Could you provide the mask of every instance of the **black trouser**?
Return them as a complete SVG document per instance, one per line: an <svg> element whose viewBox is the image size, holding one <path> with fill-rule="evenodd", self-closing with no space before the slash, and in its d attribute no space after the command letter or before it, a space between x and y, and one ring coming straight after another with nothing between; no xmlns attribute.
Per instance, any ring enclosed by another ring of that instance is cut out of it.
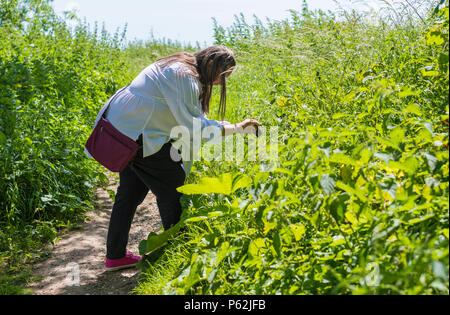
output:
<svg viewBox="0 0 450 315"><path fill-rule="evenodd" d="M153 155L143 158L142 137L137 141L141 146L134 159L120 174L120 182L116 195L110 221L107 239L107 259L119 259L124 257L126 253L126 249L130 229L136 209L144 200L149 190L156 196L158 206L163 226L165 230L179 222L182 211L180 201L181 194L175 190L184 184L185 178L185 173L182 167L182 161L178 162L173 161L170 155L171 148L172 146L170 142L165 144L160 151Z"/></svg>

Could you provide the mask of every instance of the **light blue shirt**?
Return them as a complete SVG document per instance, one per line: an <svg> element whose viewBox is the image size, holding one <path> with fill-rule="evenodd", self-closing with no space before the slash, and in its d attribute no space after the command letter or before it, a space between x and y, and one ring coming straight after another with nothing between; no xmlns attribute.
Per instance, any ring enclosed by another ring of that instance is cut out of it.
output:
<svg viewBox="0 0 450 315"><path fill-rule="evenodd" d="M217 127L221 129L221 125L229 123L207 119L203 113L199 97L201 90L201 83L192 75L188 74L189 69L181 63L177 62L163 68L154 63L142 71L132 82L129 86L116 95L110 105L106 118L120 132L134 140L138 139L141 134L143 135L143 157L149 156L159 151L163 145L169 141L172 129L177 126L185 126L190 133L190 147L192 152L193 147L192 142L195 126L201 126L201 130L195 129L196 133L208 127ZM193 162L183 160L183 165L187 176L190 172ZM218 134L222 137L221 133L211 134L201 141L218 141ZM107 108L107 102L98 114L94 127L98 122ZM91 157L90 153L85 149L86 154Z"/></svg>

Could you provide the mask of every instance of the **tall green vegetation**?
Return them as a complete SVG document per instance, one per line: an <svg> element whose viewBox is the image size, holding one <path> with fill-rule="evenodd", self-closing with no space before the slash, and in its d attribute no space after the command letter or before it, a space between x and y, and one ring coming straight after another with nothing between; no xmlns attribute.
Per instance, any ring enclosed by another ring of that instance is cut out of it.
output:
<svg viewBox="0 0 450 315"><path fill-rule="evenodd" d="M189 239L180 236L162 250L154 250L164 245L165 237L152 235L141 244L141 253L150 252L146 278L139 286L137 293L209 294L448 294L449 209L448 92L448 0L431 3L421 12L412 6L400 16L395 4L380 17L355 12L340 14L312 12L305 6L301 12L292 11L291 19L265 24L257 19L251 26L241 15L229 29L215 25L216 42L230 47L237 53L239 68L230 78L228 119L234 122L250 117L259 119L262 123L279 127L279 161L274 169L261 162L197 162L187 185L179 189L189 196L183 222Z"/></svg>
<svg viewBox="0 0 450 315"><path fill-rule="evenodd" d="M306 6L284 21L263 23L257 19L251 25L240 15L228 29L215 24L215 43L226 45L235 51L240 66L229 79L227 120L235 122L251 117L258 119L265 125L279 127L278 161L276 166L261 162L197 161L186 185L179 189L185 193L183 221L176 228L143 241L139 250L150 254L142 265L147 274L135 292L141 293L204 294L328 294L333 293L448 294L448 204L449 198L448 157L448 0L431 2L409 1L391 5L379 16L353 12L329 13L309 11ZM77 18L69 12L64 20L54 14L49 0L2 0L0 7L0 293L20 293L16 280L29 281L27 273L14 278L41 245L54 240L60 227L73 226L92 205L94 187L107 181L104 169L84 155L83 147L98 111L109 96L157 58L182 50L196 51L200 47L183 47L177 43L155 40L125 44L123 34L111 35L83 23L71 28L66 21ZM183 224L186 232L167 243Z"/></svg>
<svg viewBox="0 0 450 315"><path fill-rule="evenodd" d="M83 147L99 109L111 94L129 79L121 47L123 39L119 34L112 36L103 31L90 31L88 25L82 24L70 30L65 20L54 14L50 1L26 0L7 0L0 3L0 198L0 260L2 272L13 271L31 258L30 252L43 243L55 240L57 229L67 226L81 218L81 214L92 207L93 187L106 179L102 169L84 154Z"/></svg>

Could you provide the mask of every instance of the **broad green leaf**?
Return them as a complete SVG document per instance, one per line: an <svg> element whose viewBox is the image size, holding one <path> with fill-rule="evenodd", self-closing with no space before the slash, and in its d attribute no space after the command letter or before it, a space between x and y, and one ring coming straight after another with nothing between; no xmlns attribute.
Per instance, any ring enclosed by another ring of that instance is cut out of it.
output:
<svg viewBox="0 0 450 315"><path fill-rule="evenodd" d="M449 62L449 54L447 53L441 53L439 57L439 63L441 66L442 68L445 64L446 66Z"/></svg>
<svg viewBox="0 0 450 315"><path fill-rule="evenodd" d="M138 248L140 255L144 255L147 254L147 240L143 240L139 243Z"/></svg>
<svg viewBox="0 0 450 315"><path fill-rule="evenodd" d="M416 138L420 143L422 141L427 142L432 142L433 140L433 135L428 129L424 128L423 128L421 129L420 129Z"/></svg>
<svg viewBox="0 0 450 315"><path fill-rule="evenodd" d="M427 45L431 46L434 45L438 45L436 46L442 45L445 41L444 37L439 35L433 35L430 33L428 33L427 36Z"/></svg>
<svg viewBox="0 0 450 315"><path fill-rule="evenodd" d="M346 219L353 225L357 225L359 223L357 218L352 212L348 211L346 211L344 216L345 216Z"/></svg>
<svg viewBox="0 0 450 315"><path fill-rule="evenodd" d="M380 137L376 137L377 141L382 145L384 145L388 147L391 147L399 151L402 151L396 143L395 143L390 139L385 139Z"/></svg>
<svg viewBox="0 0 450 315"><path fill-rule="evenodd" d="M438 161L436 157L426 152L424 152L423 155L426 159L431 173L435 173L434 172L436 168L437 162Z"/></svg>
<svg viewBox="0 0 450 315"><path fill-rule="evenodd" d="M227 195L231 194L238 189L247 187L251 185L252 181L250 177L246 175L238 175L233 178L231 173L225 173L215 178L201 178L197 184L190 184L179 187L177 191L187 195L198 194L202 194L219 193Z"/></svg>
<svg viewBox="0 0 450 315"><path fill-rule="evenodd" d="M322 175L320 180L320 184L322 188L327 194L327 195L331 195L334 191L335 183L336 182L329 174L326 174Z"/></svg>
<svg viewBox="0 0 450 315"><path fill-rule="evenodd" d="M359 165L359 162L348 156L342 153L335 153L337 154L332 154L329 159L330 163L331 162L342 164L357 166Z"/></svg>
<svg viewBox="0 0 450 315"><path fill-rule="evenodd" d="M360 152L360 162L364 165L366 165L370 160L372 156L372 152L369 149L365 148Z"/></svg>
<svg viewBox="0 0 450 315"><path fill-rule="evenodd" d="M332 247L335 247L346 243L345 238L343 236L339 235L340 236L336 236L333 238L333 242L328 246Z"/></svg>
<svg viewBox="0 0 450 315"><path fill-rule="evenodd" d="M416 104L410 104L402 111L405 113L410 113L414 114L418 116L422 116L422 113L419 106Z"/></svg>
<svg viewBox="0 0 450 315"><path fill-rule="evenodd" d="M405 130L399 127L397 127L392 130L390 134L391 141L397 145L398 145L404 140L405 136Z"/></svg>
<svg viewBox="0 0 450 315"><path fill-rule="evenodd" d="M180 187L176 190L186 195L199 194L220 193L227 194L231 194L231 180L227 181L220 180L219 178L201 178L197 184L189 184Z"/></svg>
<svg viewBox="0 0 450 315"><path fill-rule="evenodd" d="M349 196L345 194L341 194L338 196L333 198L333 199L330 204L330 213L338 223L344 220L345 216L346 206L345 202L349 199Z"/></svg>
<svg viewBox="0 0 450 315"><path fill-rule="evenodd" d="M277 222L271 222L264 220L264 234L266 235L273 229L277 227Z"/></svg>
<svg viewBox="0 0 450 315"><path fill-rule="evenodd" d="M251 185L252 184L252 180L249 176L245 175L240 175L234 179L233 182L232 192L234 192L239 189L241 188L245 188Z"/></svg>
<svg viewBox="0 0 450 315"><path fill-rule="evenodd" d="M367 197L364 196L360 191L355 189L348 185L340 181L339 181L337 182L336 183L336 187L345 191L352 195L356 196L357 198L363 202L367 202Z"/></svg>
<svg viewBox="0 0 450 315"><path fill-rule="evenodd" d="M430 77L437 76L439 75L439 71L431 71L423 70L421 71L422 75L422 76L426 77Z"/></svg>
<svg viewBox="0 0 450 315"><path fill-rule="evenodd" d="M419 95L419 93L415 91L412 91L409 87L407 88L401 90L403 91L399 92L399 97L402 98L410 96L415 96Z"/></svg>
<svg viewBox="0 0 450 315"><path fill-rule="evenodd" d="M248 252L252 258L255 258L260 256L261 252L265 245L265 240L262 238L259 238L252 240L249 246L248 251Z"/></svg>
<svg viewBox="0 0 450 315"><path fill-rule="evenodd" d="M411 156L407 158L404 162L394 161L390 161L389 164L389 168L399 169L404 171L411 175L415 173L419 167L419 163L416 158Z"/></svg>
<svg viewBox="0 0 450 315"><path fill-rule="evenodd" d="M297 225L291 225L289 226L293 234L296 241L300 241L303 236L306 232L306 229L304 225L300 224L295 224Z"/></svg>
<svg viewBox="0 0 450 315"><path fill-rule="evenodd" d="M217 264L221 264L219 263L228 255L230 246L229 242L226 241L222 243L218 252L217 253L217 261L216 259Z"/></svg>
<svg viewBox="0 0 450 315"><path fill-rule="evenodd" d="M170 239L177 234L184 223L185 222L181 221L171 228L159 234L154 233L150 233L147 240L142 241L139 245L139 251L141 255L144 255L162 247Z"/></svg>
<svg viewBox="0 0 450 315"><path fill-rule="evenodd" d="M394 199L396 198L398 185L397 184L394 180L391 180L387 181L378 183L379 188L384 191L387 193Z"/></svg>

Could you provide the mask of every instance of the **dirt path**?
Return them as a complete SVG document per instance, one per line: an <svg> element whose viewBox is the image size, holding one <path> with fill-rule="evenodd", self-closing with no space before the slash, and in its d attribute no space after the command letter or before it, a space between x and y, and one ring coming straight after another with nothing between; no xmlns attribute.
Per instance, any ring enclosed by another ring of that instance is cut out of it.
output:
<svg viewBox="0 0 450 315"><path fill-rule="evenodd" d="M43 279L30 285L34 295L121 295L130 294L131 290L136 286L139 273L135 268L116 272L106 272L104 268L106 236L113 202L106 191L98 187L97 192L98 197L95 203L95 211L87 215L91 217L79 230L71 231L61 237L61 239L57 244L52 246L50 258L34 265L34 275L39 276ZM161 223L154 195L149 193L145 201L137 209L130 233L128 249L138 255L138 245L141 240L147 237L148 233L152 231L156 232L160 231ZM117 179L113 178L108 189L117 191Z"/></svg>

